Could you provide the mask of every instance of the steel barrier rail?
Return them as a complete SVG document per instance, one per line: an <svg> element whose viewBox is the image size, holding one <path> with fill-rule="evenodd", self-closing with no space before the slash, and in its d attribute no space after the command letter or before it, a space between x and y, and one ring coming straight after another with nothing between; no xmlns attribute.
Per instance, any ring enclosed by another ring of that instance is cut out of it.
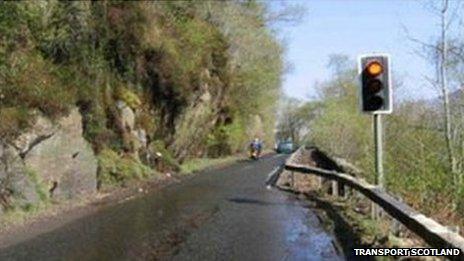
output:
<svg viewBox="0 0 464 261"><path fill-rule="evenodd" d="M286 162L284 168L285 170L308 174L316 175L324 178L337 181L358 191L384 209L389 214L433 247L442 248L459 248L462 255L457 259L464 260L464 238L457 233L453 232L446 227L418 212L406 204L397 200L383 190L374 185L368 183L362 179L357 178L344 173L337 172L309 166L296 163L303 155L304 148L299 148Z"/></svg>

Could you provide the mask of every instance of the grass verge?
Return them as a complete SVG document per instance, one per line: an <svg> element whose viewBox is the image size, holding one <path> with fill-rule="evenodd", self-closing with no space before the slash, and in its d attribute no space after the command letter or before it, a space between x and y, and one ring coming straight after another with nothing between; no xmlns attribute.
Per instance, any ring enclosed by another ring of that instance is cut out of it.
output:
<svg viewBox="0 0 464 261"><path fill-rule="evenodd" d="M14 230L20 227L46 216L47 217L51 217L60 215L60 214L75 208L88 205L92 202L92 197L80 197L70 200L56 200L52 202L42 202L31 207L26 209L22 208L18 208L7 211L1 215L0 220L0 232L4 233L9 230Z"/></svg>
<svg viewBox="0 0 464 261"><path fill-rule="evenodd" d="M243 157L241 156L235 155L233 156L229 156L222 158L197 158L188 160L184 162L181 166L181 173L184 174L189 174L210 168L216 166L226 165L235 162L241 158Z"/></svg>

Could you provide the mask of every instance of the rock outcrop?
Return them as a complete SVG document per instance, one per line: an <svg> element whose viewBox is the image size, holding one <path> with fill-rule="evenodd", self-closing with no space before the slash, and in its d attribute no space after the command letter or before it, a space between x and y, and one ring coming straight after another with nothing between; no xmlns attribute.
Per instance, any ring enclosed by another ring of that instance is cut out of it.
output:
<svg viewBox="0 0 464 261"><path fill-rule="evenodd" d="M26 132L19 135L13 142L13 146L19 151L20 155L24 155L34 146L44 140L52 136L56 130L56 126L53 125L52 122L40 113L35 111L35 117L33 126Z"/></svg>
<svg viewBox="0 0 464 261"><path fill-rule="evenodd" d="M35 204L39 199L39 194L37 191L37 185L31 175L26 169L23 161L14 147L4 143L0 143L0 210L14 206L25 207L29 204Z"/></svg>
<svg viewBox="0 0 464 261"><path fill-rule="evenodd" d="M57 124L57 130L53 135L34 145L24 157L24 161L27 168L36 172L47 186L52 197L69 198L86 193L92 193L96 191L97 183L96 177L97 167L97 161L89 143L82 137L82 118L77 109L73 109L68 116L59 120Z"/></svg>
<svg viewBox="0 0 464 261"><path fill-rule="evenodd" d="M131 108L123 101L117 101L116 103L116 107L118 108L120 115L122 126L125 131L129 132L133 130L134 130L135 122L135 114Z"/></svg>
<svg viewBox="0 0 464 261"><path fill-rule="evenodd" d="M147 146L148 140L146 132L144 129L136 129L135 122L136 115L133 109L127 105L124 101L119 100L115 103L119 113L118 119L121 124L121 130L123 138L123 141L128 153L135 157L139 158L139 150L145 150Z"/></svg>
<svg viewBox="0 0 464 261"><path fill-rule="evenodd" d="M1 209L12 207L26 207L39 201L45 197L62 198L71 198L79 195L96 192L97 186L97 160L90 145L83 137L82 117L76 107L70 111L69 115L53 122L39 113L36 113L32 126L18 136L18 138L8 143L0 140L0 201Z"/></svg>

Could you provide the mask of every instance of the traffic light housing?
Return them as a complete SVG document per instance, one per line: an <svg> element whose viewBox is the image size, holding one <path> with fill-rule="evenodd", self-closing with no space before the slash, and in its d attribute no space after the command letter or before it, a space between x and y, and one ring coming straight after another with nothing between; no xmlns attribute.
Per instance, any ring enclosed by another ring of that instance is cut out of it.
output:
<svg viewBox="0 0 464 261"><path fill-rule="evenodd" d="M359 61L360 89L360 107L362 112L374 114L390 114L392 111L392 95L391 86L390 67L389 56L385 54L373 54L371 55L366 55L360 56Z"/></svg>

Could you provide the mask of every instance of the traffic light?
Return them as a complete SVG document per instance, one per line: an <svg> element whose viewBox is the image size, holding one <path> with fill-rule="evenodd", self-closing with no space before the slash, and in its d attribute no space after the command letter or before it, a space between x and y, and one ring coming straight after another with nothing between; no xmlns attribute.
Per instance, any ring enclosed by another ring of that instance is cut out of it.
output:
<svg viewBox="0 0 464 261"><path fill-rule="evenodd" d="M389 56L384 54L374 54L372 55L364 55L359 58L360 88L360 101L361 111L363 112L375 114L390 114L392 111L392 97L391 84L390 69Z"/></svg>

